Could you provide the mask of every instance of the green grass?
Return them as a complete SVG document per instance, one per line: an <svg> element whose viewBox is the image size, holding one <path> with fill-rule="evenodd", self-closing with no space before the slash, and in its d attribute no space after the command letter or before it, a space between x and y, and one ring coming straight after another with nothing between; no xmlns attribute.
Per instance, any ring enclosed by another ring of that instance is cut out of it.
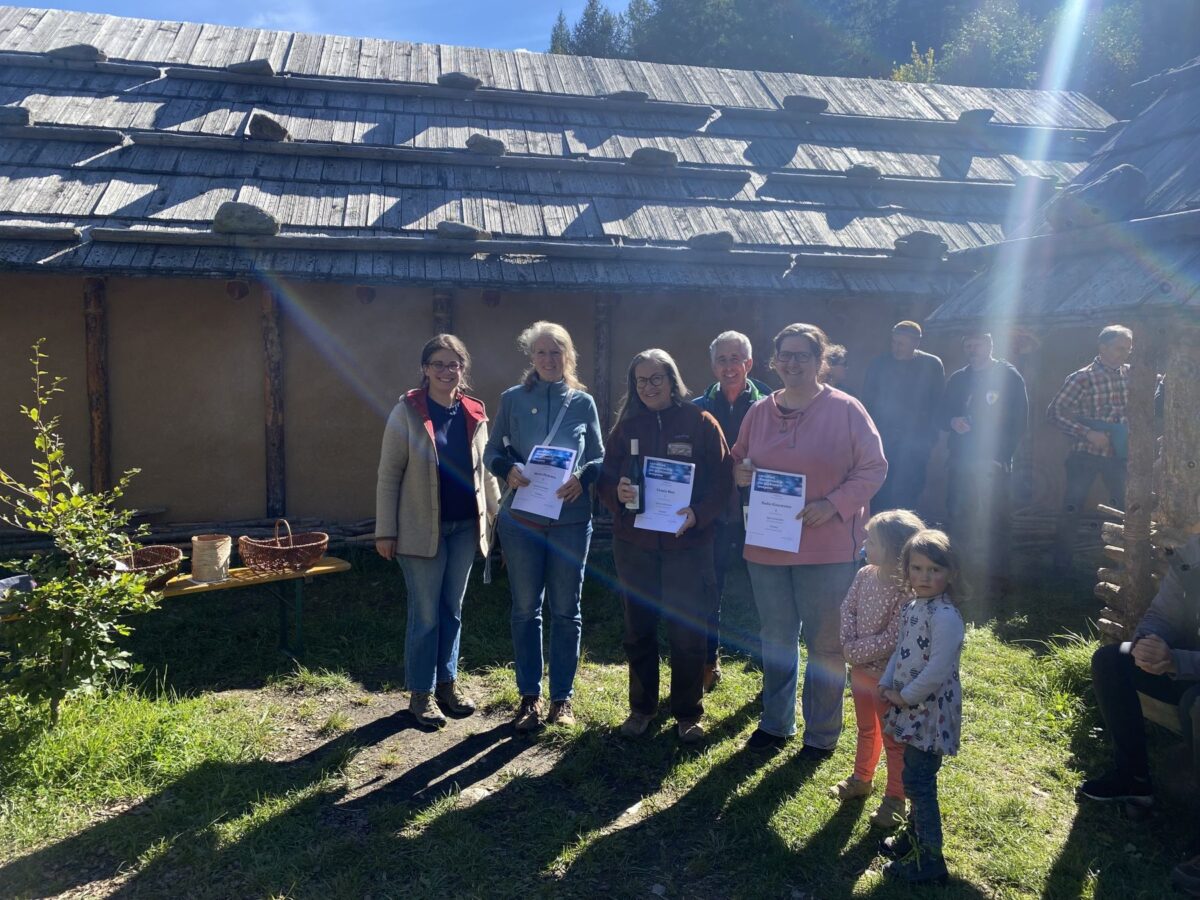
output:
<svg viewBox="0 0 1200 900"><path fill-rule="evenodd" d="M169 606L140 621L130 647L147 667L146 680L65 705L62 725L51 733L28 728L18 704L0 705L0 895L22 897L85 889L98 895L118 889L141 895L301 897L645 896L656 888L669 897L905 897L919 894L883 884L867 817L877 799L840 806L826 791L853 766L853 711L846 703L846 732L833 759L813 769L795 760L796 747L765 761L743 749L757 719L760 676L746 656L726 660L724 681L705 703L711 739L699 749L682 749L664 717L643 741L628 742L613 733L627 711L618 601L604 585L604 558L585 595L585 654L574 705L581 724L517 741L482 717L470 720L460 746L415 761L391 738L406 727L393 686L402 682L403 610L396 571L363 554L352 575L320 580L310 588L306 666L274 654L273 606L265 593ZM952 882L938 897L1156 897L1168 895L1167 870L1184 854L1189 809L1168 786L1161 810L1147 822L1129 822L1115 808L1075 806L1073 791L1084 773L1101 769L1108 754L1086 694L1092 640L1060 633L1086 630L1092 601L1043 588L991 609L973 605L963 663L965 704L963 753L945 763L940 780ZM507 712L514 704L506 582L485 587L473 581L466 610L463 655L469 685L485 709ZM732 632L754 629L743 573L734 572L735 597L725 613ZM1151 746L1158 772L1179 771L1174 741L1155 732ZM496 773L488 795L469 799L461 792ZM395 787L419 777L432 787L415 798Z"/></svg>

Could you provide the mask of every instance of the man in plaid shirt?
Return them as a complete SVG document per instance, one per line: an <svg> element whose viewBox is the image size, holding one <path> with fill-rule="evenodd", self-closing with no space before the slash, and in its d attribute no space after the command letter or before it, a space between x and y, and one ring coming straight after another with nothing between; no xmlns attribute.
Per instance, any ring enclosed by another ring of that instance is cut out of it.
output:
<svg viewBox="0 0 1200 900"><path fill-rule="evenodd" d="M1069 375L1046 411L1048 420L1074 440L1065 462L1066 484L1063 509L1057 532L1054 555L1055 569L1069 572L1079 516L1097 476L1102 479L1111 505L1122 509L1124 505L1127 436L1128 361L1133 345L1132 332L1124 326L1110 325L1101 330L1098 340L1098 355L1091 364Z"/></svg>

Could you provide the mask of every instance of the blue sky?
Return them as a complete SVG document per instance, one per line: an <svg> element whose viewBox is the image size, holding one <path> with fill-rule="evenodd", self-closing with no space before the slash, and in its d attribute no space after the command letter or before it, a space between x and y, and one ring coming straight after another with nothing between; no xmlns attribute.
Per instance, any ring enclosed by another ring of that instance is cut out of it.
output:
<svg viewBox="0 0 1200 900"><path fill-rule="evenodd" d="M195 0L185 3L174 0L88 0L56 3L54 7L139 17L234 25L507 49L547 50L552 25L560 8L573 23L586 0L390 0L258 0L238 2L231 0ZM628 0L611 0L606 4L613 10L624 10Z"/></svg>

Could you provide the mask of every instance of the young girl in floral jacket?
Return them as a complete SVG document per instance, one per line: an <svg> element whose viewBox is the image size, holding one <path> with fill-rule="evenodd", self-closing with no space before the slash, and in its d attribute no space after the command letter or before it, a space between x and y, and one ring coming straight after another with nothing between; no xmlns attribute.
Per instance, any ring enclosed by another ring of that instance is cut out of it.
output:
<svg viewBox="0 0 1200 900"><path fill-rule="evenodd" d="M885 877L908 882L942 881L948 875L942 852L942 828L937 792L937 773L944 757L956 754L959 748L962 708L959 666L965 631L962 617L957 606L962 590L959 564L946 534L935 530L924 530L911 537L902 551L902 568L914 598L902 610L898 643L880 680L879 696L890 704L884 723L885 732L904 746L903 785L912 808L906 828L883 842L883 853L893 858L884 868Z"/></svg>

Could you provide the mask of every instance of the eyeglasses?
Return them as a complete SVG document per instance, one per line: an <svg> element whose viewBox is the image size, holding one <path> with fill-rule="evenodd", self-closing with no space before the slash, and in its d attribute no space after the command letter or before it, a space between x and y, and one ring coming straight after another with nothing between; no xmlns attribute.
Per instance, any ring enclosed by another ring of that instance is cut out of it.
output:
<svg viewBox="0 0 1200 900"><path fill-rule="evenodd" d="M796 352L788 351L776 351L776 360L781 363L788 364L792 362L807 363L813 361L814 356L811 352L803 351Z"/></svg>
<svg viewBox="0 0 1200 900"><path fill-rule="evenodd" d="M440 361L433 361L425 364L426 368L430 369L439 375L445 372L448 372L456 374L464 370L463 363L457 362L444 363Z"/></svg>
<svg viewBox="0 0 1200 900"><path fill-rule="evenodd" d="M664 374L660 373L647 377L635 377L636 387L640 389L649 386L660 387L667 378Z"/></svg>

